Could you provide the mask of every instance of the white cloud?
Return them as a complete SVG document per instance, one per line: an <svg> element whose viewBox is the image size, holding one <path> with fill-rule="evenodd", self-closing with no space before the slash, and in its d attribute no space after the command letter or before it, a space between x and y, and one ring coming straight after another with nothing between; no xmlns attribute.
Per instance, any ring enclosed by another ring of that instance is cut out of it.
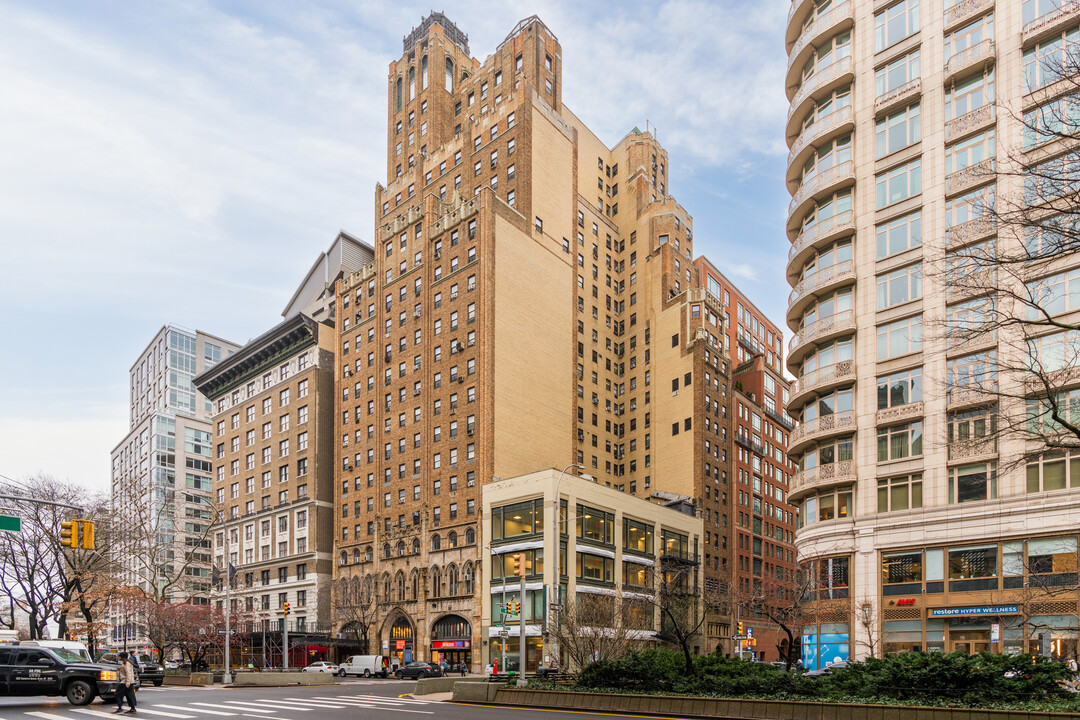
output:
<svg viewBox="0 0 1080 720"><path fill-rule="evenodd" d="M728 263L723 266L732 275L756 282L758 279L758 274L757 270L754 266L744 263Z"/></svg>

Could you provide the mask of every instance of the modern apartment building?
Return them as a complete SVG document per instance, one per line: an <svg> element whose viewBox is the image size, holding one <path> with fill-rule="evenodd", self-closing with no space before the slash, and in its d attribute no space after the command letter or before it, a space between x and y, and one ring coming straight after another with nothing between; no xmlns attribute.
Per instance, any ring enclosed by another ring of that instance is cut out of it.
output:
<svg viewBox="0 0 1080 720"><path fill-rule="evenodd" d="M155 597L203 603L209 586L211 566L208 533L211 488L210 403L193 385L193 377L231 355L238 346L206 333L167 324L155 336L130 369L130 431L112 451L111 501L120 523L131 531L118 534L123 544L115 549L123 583ZM112 640L139 643L145 636L136 612L112 611Z"/></svg>
<svg viewBox="0 0 1080 720"><path fill-rule="evenodd" d="M1023 131L1034 117L1071 102L1076 85L1061 76L1080 26L1080 5L1052 0L848 0L794 0L787 24L788 167L789 303L787 321L793 332L787 362L795 377L788 410L799 422L787 448L798 466L789 498L799 506L798 554L815 571L814 602L803 631L803 656L808 668L839 658L913 649L1076 654L1078 633L1076 592L1050 592L1051 588L1076 587L1077 512L1080 504L1075 482L1067 487L1064 456L1031 457L1027 439L995 433L1037 400L1023 373L997 376L1000 362L1017 367L1016 355L1038 357L1056 338L1027 339L1015 325L980 334L960 332L985 326L1011 306L992 281L971 292L970 257L1015 256L1035 234L998 223L1002 207L1031 207L1043 171L1075 150L1074 143ZM1080 256L1069 252L1056 259L1059 274L1080 263ZM1065 304L1046 307L1051 316L1069 312Z"/></svg>
<svg viewBox="0 0 1080 720"><path fill-rule="evenodd" d="M283 312L284 320L194 379L199 390L212 404L213 504L220 514L213 532L213 559L217 569L234 568L230 607L243 624L260 629L264 624L276 633L287 622L298 644L313 633L329 633L333 535L333 435L335 343L333 287L340 277L371 261L371 247L341 232L327 252L321 253ZM293 662L306 661L307 655L293 647ZM222 607L225 593L220 587L211 596ZM267 662L281 662L272 652L266 653ZM285 603L290 604L289 618L285 618Z"/></svg>
<svg viewBox="0 0 1080 720"><path fill-rule="evenodd" d="M387 184L376 188L375 261L338 284L338 406L335 418L340 450L336 488L337 581L341 598L359 588L374 588L374 617L358 617L356 602L340 602L339 625L349 637L362 624L372 642L366 651L399 653L398 661L438 657L430 639L446 621L475 649L487 639L474 572L486 562L486 530L479 514L482 487L494 480L576 465L605 488L657 504L689 503L697 515L728 528L731 492L731 344L721 289L709 293L693 254L692 217L670 196L667 153L651 134L636 128L609 149L562 102L562 53L556 36L535 15L519 23L483 63L470 56L467 36L441 13L432 13L404 39L402 56L389 65ZM720 588L731 577L719 531L710 530L710 542L687 550L692 561L701 564L702 587ZM698 648L704 653L730 641L730 615L711 623ZM770 327L767 352L774 367L780 362L780 333ZM490 658L474 652L469 659L474 670Z"/></svg>

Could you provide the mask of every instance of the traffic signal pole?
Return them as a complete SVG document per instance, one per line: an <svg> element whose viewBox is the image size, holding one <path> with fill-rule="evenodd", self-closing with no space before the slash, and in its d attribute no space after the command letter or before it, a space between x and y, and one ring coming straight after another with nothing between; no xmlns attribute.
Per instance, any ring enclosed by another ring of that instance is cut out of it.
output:
<svg viewBox="0 0 1080 720"><path fill-rule="evenodd" d="M526 598L525 557L522 553L520 556L520 562L521 566L519 572L520 579L519 602L519 627L520 631L519 642L519 670L517 680L517 687L524 687L528 684L525 679L526 655L526 628L524 608Z"/></svg>

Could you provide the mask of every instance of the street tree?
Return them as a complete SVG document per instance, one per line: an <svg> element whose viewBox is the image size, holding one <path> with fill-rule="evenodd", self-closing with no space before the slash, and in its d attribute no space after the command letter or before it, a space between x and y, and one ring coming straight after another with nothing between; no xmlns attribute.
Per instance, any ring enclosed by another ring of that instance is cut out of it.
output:
<svg viewBox="0 0 1080 720"><path fill-rule="evenodd" d="M719 612L730 604L731 598L725 585L717 583L702 584L696 559L670 554L661 557L660 566L654 574L654 593L644 596L654 608L659 617L659 628L655 638L678 647L683 654L686 672L693 673L693 655L691 650L695 640L701 638L706 619L710 614Z"/></svg>
<svg viewBox="0 0 1080 720"><path fill-rule="evenodd" d="M582 668L596 660L617 660L625 657L640 644L650 629L653 607L652 601L644 599L648 594L623 592L619 596L582 592L579 585L579 591L571 602L559 612L557 625L548 628L548 633L557 636L559 649L566 654L571 666Z"/></svg>

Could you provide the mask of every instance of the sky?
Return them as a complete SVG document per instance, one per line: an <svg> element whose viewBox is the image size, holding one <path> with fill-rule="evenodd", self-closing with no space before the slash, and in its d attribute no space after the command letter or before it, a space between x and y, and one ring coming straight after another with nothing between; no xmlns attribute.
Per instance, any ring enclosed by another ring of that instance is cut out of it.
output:
<svg viewBox="0 0 1080 720"><path fill-rule="evenodd" d="M40 472L102 490L108 487L110 452L128 432L128 369L162 325L172 323L243 343L272 327L312 263L342 229L369 242L373 234L374 186L385 179L387 65L402 54L401 39L433 9L443 11L468 35L472 54L482 62L522 18L537 14L560 41L563 54L563 102L610 146L647 121L669 153L669 190L694 218L695 252L707 256L774 322L784 327L786 240L784 45L786 0L747 0L444 2L442 6L383 0L161 0L135 3L128 0L0 0L0 338L0 475L20 479Z"/></svg>

